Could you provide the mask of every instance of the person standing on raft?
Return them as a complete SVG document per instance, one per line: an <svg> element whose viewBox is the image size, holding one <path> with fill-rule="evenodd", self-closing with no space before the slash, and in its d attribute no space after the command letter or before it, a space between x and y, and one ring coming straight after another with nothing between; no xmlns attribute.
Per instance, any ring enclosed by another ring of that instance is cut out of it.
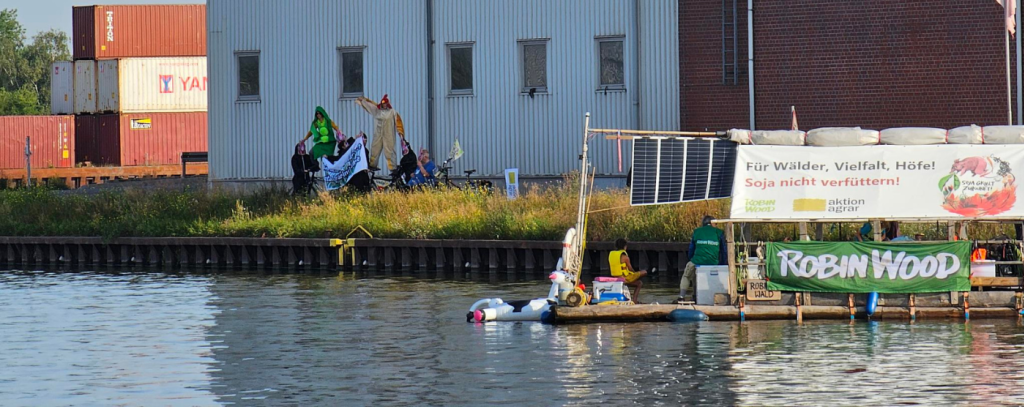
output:
<svg viewBox="0 0 1024 407"><path fill-rule="evenodd" d="M686 265L680 283L680 294L675 302L680 303L693 300L689 295L689 288L694 285L696 266L725 265L727 260L727 248L723 231L712 226L713 217L705 216L702 220L702 226L694 230L689 245L688 251L689 261Z"/></svg>
<svg viewBox="0 0 1024 407"><path fill-rule="evenodd" d="M304 144L310 137L314 137L314 145L310 152L311 157L315 161L326 155L334 155L337 143L335 132L341 133L336 123L330 119L323 107L316 106L315 116L310 126L310 129L299 144Z"/></svg>
<svg viewBox="0 0 1024 407"><path fill-rule="evenodd" d="M396 132L405 141L404 127L401 117L392 107L386 93L378 104L365 97L358 97L355 102L375 118L375 127L370 150L369 167L376 168L382 149L383 149L388 170L394 170L394 161L396 156L395 147L395 138Z"/></svg>
<svg viewBox="0 0 1024 407"><path fill-rule="evenodd" d="M641 278L647 275L647 271L643 270L639 271L635 271L632 266L630 260L626 251L628 242L621 238L616 240L615 244L616 250L610 252L609 257L609 261L611 276L623 278L626 286L634 287L634 291L631 298L635 303L639 304L639 293L642 286Z"/></svg>

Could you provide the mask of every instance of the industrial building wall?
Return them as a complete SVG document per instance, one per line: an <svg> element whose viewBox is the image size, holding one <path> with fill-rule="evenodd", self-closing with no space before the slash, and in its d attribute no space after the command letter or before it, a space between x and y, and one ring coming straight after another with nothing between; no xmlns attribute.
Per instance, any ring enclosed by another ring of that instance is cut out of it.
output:
<svg viewBox="0 0 1024 407"><path fill-rule="evenodd" d="M1003 10L995 1L977 0L950 2L933 0L923 1L825 2L809 0L780 1L754 0L755 108L757 129L782 129L790 127L790 105L796 108L801 129L829 126L858 126L877 129L905 126L954 127L973 123L981 125L1006 124L1007 114ZM749 127L749 106L746 70L746 0L737 0L739 47L742 74L737 85L723 85L720 78L722 2L680 1L680 26L682 122L683 128L718 130ZM1011 40L1011 72L1016 90L1015 40ZM1012 103L1016 112L1016 96Z"/></svg>
<svg viewBox="0 0 1024 407"><path fill-rule="evenodd" d="M453 173L474 167L480 175L500 175L505 168L518 167L523 176L559 175L577 168L585 112L593 113L593 126L669 130L679 128L677 2L648 0L550 1L503 1L433 0L434 56L435 159L443 160L456 137L466 152ZM263 1L256 7L243 0L210 0L208 4L211 180L281 178L292 176L287 159L297 141L307 132L314 106L322 104L346 133L372 132L372 119L350 100L340 100L338 47L365 46L366 96L376 100L386 92L405 123L408 138L414 148L429 147L428 130L427 1L313 1L309 2ZM520 40L547 39L548 92L530 97L522 91ZM598 36L623 36L625 91L598 89ZM449 96L448 43L473 43L473 95ZM260 101L238 102L238 71L235 52L258 51L260 55ZM601 139L592 144L599 174L617 173L615 144ZM629 142L625 142L623 173L629 169ZM641 43L639 56L635 52L637 40Z"/></svg>
<svg viewBox="0 0 1024 407"><path fill-rule="evenodd" d="M486 175L501 174L504 168L517 167L523 176L559 175L578 168L585 112L592 112L592 127L672 130L678 128L678 98L673 94L678 85L677 6L676 2L607 0L584 2L534 0L491 2L488 7L467 7L466 0L435 0L435 98L437 102L437 156L445 152L457 137L466 155L454 165L457 171L473 168ZM597 38L623 36L625 90L600 90L598 75L599 60ZM530 96L523 92L523 72L520 40L544 40L547 44L547 91ZM473 52L473 89L471 95L450 95L448 45L472 42ZM610 141L597 140L591 150L599 174L618 173L615 145ZM638 16L640 21L640 75L638 79L636 46ZM629 170L629 142L624 144L623 173Z"/></svg>
<svg viewBox="0 0 1024 407"><path fill-rule="evenodd" d="M404 120L409 137L415 144L426 139L426 31L425 2L396 0L358 1L282 1L210 0L207 4L209 40L209 146L211 179L259 179L292 177L289 159L295 146L308 130L316 106L321 105L346 134L351 135L361 130L372 133L372 118L349 99L341 100L338 47L364 47L365 94L376 100L386 92ZM259 101L239 101L236 51L259 51Z"/></svg>
<svg viewBox="0 0 1024 407"><path fill-rule="evenodd" d="M1003 9L994 1L974 0L952 2L935 0L921 1L877 0L867 5L860 2L826 2L803 0L783 2L759 0L755 2L755 107L759 128L789 128L789 106L796 105L801 126L808 128L827 126L861 126L875 129L904 126L926 126L949 128L974 123L980 125L1007 124L1006 86ZM1015 58L1015 45L1011 42L1011 66Z"/></svg>

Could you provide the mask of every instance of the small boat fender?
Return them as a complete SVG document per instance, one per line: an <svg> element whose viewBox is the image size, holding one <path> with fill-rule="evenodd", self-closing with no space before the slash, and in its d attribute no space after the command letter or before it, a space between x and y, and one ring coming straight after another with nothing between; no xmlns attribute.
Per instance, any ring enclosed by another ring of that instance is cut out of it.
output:
<svg viewBox="0 0 1024 407"><path fill-rule="evenodd" d="M667 317L668 320L674 322L691 322L706 321L709 319L707 315L701 311L689 309L677 309L672 311L671 311Z"/></svg>

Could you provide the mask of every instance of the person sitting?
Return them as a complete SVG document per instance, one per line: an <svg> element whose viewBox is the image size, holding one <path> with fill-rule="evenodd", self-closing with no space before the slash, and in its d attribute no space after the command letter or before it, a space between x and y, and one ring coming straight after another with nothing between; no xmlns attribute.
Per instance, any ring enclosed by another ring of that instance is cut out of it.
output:
<svg viewBox="0 0 1024 407"><path fill-rule="evenodd" d="M417 167L408 184L409 186L428 185L432 186L438 184L435 176L436 166L432 161L429 153L427 149L421 149L416 163Z"/></svg>
<svg viewBox="0 0 1024 407"><path fill-rule="evenodd" d="M616 250L610 252L609 257L609 263L612 277L622 277L625 281L625 285L634 288L632 299L635 303L639 304L639 293L642 286L641 278L647 275L647 271L643 270L639 271L635 271L632 266L630 260L626 251L628 243L625 239L620 238L616 240L615 244Z"/></svg>
<svg viewBox="0 0 1024 407"><path fill-rule="evenodd" d="M293 186L293 194L297 195L309 192L312 181L312 174L319 171L319 166L306 151L304 142L295 146L294 153L291 159L291 166L293 170L293 176L292 180Z"/></svg>

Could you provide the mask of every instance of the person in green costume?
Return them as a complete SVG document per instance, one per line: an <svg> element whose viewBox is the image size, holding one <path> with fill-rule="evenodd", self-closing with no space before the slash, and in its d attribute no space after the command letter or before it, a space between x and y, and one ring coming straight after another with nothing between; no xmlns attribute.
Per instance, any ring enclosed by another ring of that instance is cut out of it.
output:
<svg viewBox="0 0 1024 407"><path fill-rule="evenodd" d="M705 216L702 220L702 226L694 230L689 245L689 261L685 266L683 275L680 282L680 292L679 297L675 302L680 303L692 300L689 294L689 289L694 285L696 266L702 266L723 265L727 264L727 248L723 231L712 226L713 217Z"/></svg>
<svg viewBox="0 0 1024 407"><path fill-rule="evenodd" d="M313 137L314 145L310 153L313 159L317 160L321 157L327 155L334 155L337 143L335 132L341 133L336 123L330 119L323 107L317 105L314 119L310 125L310 129L300 143L304 143L311 137Z"/></svg>

